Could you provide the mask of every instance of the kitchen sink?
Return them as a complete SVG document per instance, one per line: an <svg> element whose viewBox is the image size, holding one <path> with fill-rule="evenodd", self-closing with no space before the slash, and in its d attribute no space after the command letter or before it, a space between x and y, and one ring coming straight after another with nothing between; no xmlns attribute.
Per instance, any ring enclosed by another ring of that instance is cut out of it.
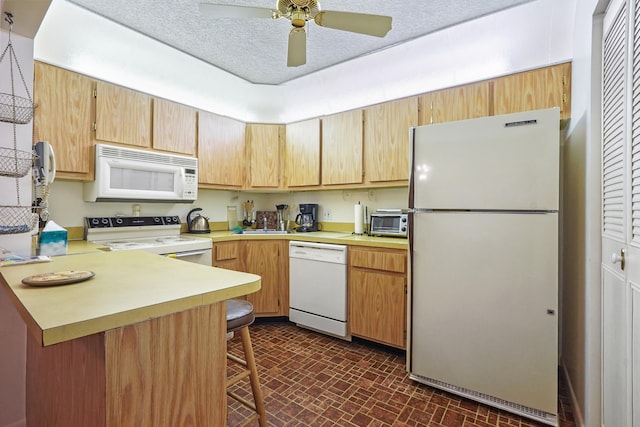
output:
<svg viewBox="0 0 640 427"><path fill-rule="evenodd" d="M289 234L292 232L288 231L284 231L272 229L252 229L248 230L243 230L241 234L250 234L254 235L271 234L275 234L280 235L285 234Z"/></svg>

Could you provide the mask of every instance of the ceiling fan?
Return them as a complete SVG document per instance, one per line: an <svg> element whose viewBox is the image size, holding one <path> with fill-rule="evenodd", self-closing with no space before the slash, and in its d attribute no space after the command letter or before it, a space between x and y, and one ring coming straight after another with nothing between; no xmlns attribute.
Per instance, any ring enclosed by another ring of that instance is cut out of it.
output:
<svg viewBox="0 0 640 427"><path fill-rule="evenodd" d="M379 37L384 37L391 29L392 18L388 16L338 11L322 11L317 0L278 0L276 9L206 3L200 3L199 8L202 13L214 18L259 18L278 19L282 17L289 19L293 27L289 33L287 66L294 67L306 64L306 32L305 28L307 21L313 20L319 26Z"/></svg>

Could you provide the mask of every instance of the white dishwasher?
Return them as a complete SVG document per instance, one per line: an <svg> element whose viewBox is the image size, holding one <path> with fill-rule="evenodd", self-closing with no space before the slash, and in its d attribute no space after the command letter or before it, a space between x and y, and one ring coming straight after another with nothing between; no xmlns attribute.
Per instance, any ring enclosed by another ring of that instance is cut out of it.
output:
<svg viewBox="0 0 640 427"><path fill-rule="evenodd" d="M289 247L290 272L289 276L290 286L290 306L289 319L299 326L321 332L347 340L352 340L348 331L347 310L347 246L309 242L291 241Z"/></svg>

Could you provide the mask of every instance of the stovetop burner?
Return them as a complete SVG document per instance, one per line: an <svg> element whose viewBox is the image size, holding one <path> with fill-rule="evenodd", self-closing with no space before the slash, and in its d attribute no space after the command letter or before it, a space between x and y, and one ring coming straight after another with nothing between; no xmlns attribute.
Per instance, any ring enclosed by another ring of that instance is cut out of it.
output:
<svg viewBox="0 0 640 427"><path fill-rule="evenodd" d="M86 240L104 245L113 251L128 250L144 250L159 254L163 254L194 251L194 250L211 249L212 243L209 238L184 237L180 235L180 219L176 216L157 216L153 217L93 217L85 219L86 229Z"/></svg>

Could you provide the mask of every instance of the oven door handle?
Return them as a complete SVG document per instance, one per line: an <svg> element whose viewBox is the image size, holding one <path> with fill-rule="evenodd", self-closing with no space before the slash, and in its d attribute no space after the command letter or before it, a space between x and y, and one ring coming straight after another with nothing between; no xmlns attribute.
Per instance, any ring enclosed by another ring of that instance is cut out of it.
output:
<svg viewBox="0 0 640 427"><path fill-rule="evenodd" d="M190 256L206 254L208 250L204 249L205 250L200 250L186 251L182 252L165 254L165 256L166 256L170 258L178 258Z"/></svg>

